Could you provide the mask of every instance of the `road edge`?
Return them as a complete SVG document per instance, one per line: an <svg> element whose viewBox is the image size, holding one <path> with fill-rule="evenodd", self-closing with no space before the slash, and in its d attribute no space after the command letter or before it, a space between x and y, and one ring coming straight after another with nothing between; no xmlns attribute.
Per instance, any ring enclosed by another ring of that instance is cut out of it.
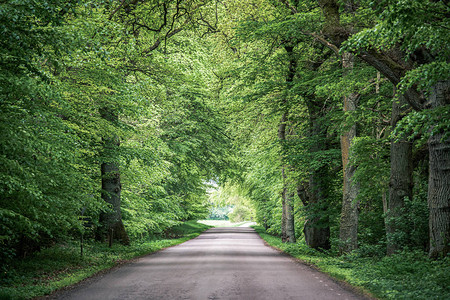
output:
<svg viewBox="0 0 450 300"><path fill-rule="evenodd" d="M336 278L330 274L322 270L314 264L295 257L285 252L281 249L269 244L266 240L263 239L259 233L255 230L255 232L259 238L263 241L264 245L278 252L282 255L289 258L295 262L310 268L311 269L324 275L344 289L351 292L355 293L359 296L363 297L367 300L378 300L381 299L376 297L368 291L361 287L353 285L341 279Z"/></svg>

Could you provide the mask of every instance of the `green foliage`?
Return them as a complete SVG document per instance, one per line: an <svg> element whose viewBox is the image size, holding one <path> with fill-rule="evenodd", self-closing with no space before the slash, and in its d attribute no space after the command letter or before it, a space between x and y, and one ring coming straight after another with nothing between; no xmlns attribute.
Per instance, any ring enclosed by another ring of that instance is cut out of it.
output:
<svg viewBox="0 0 450 300"><path fill-rule="evenodd" d="M212 206L210 209L209 214L207 218L209 220L229 220L229 215L232 210L232 206Z"/></svg>
<svg viewBox="0 0 450 300"><path fill-rule="evenodd" d="M279 1L253 0L217 2L211 1L115 2L109 1L41 1L19 0L0 3L0 28L4 37L0 42L0 242L1 271L10 271L18 256L26 257L41 248L41 255L54 251L72 266L85 261L69 261L71 241L60 249L46 247L78 237L82 232L88 240L93 237L100 213L109 209L101 200L101 181L99 169L101 162L115 162L120 168L123 221L132 240L160 236L180 236L179 227L184 221L207 217L240 221L253 218L272 234L279 235L281 230L281 192L285 186L292 192L303 186L305 194L294 199L296 229L300 242L293 245L279 245L288 252L317 262L339 277L369 288L386 298L416 297L401 281L412 282L429 271L429 288L423 286L417 297L446 295L449 291L436 280L442 261L434 263L426 260L419 252L404 252L383 259L386 239L394 239L414 250L426 247L426 166L420 157L416 168L414 198L407 200L396 222L401 230L394 236L385 236L383 205L389 186L389 144L392 139L408 138L415 141L415 152L419 153L430 135L443 133L444 140L450 135L449 105L406 114L395 129L389 127L392 102L392 85L357 58L352 70L343 70L340 57L317 40L326 25L316 1L289 1L292 10ZM340 2L340 29L351 33L341 50L356 53L367 50L387 51L397 46L405 55L407 68L396 89L400 94L412 87L427 95L432 94L434 84L449 77L449 8L445 1L407 0ZM353 141L350 153L351 164L356 167L354 179L359 185L359 250L340 258L331 258L307 248L301 237L306 219L320 218L319 226L331 226L332 252L336 250L342 185L341 159L339 136L356 124L359 137ZM354 112L342 113L342 98L357 94L358 106ZM287 111L287 138L280 142L278 133L281 117ZM210 194L206 183L216 181L220 188ZM93 266L84 276L106 262L99 258L101 262L89 261ZM112 250L97 246L98 250L113 258ZM37 284L35 296L49 289ZM395 277L394 267L388 264L398 264L399 277ZM112 138L121 146L107 147ZM420 261L408 270L407 262ZM320 203L306 203L314 197Z"/></svg>
<svg viewBox="0 0 450 300"><path fill-rule="evenodd" d="M59 64L62 60L62 55L76 46L71 40L72 35L62 30L66 13L72 14L76 1L54 1L42 3L34 1L22 1L15 3L1 3L0 15L1 25L8 40L2 39L2 61L0 73L1 88L0 93L0 129L2 133L0 144L1 185L0 200L1 221L0 233L2 237L0 255L6 253L10 258L13 249L21 256L25 256L56 239L65 237L73 229L81 230L79 216L83 207L95 213L101 206L95 194L97 190L88 160L97 154L94 148L85 148L85 141L79 134L81 129L64 117L69 115L77 120L83 113L71 108L60 88L60 82L56 75L61 70Z"/></svg>
<svg viewBox="0 0 450 300"><path fill-rule="evenodd" d="M422 194L421 197L417 197L411 200L412 199L404 198L404 207L400 208L399 217L394 217L386 218L386 223L394 223L397 229L395 233L387 235L387 241L393 244L406 245L407 248L412 249L426 250L426 247L429 239L427 226L428 220L428 211L426 199Z"/></svg>
<svg viewBox="0 0 450 300"><path fill-rule="evenodd" d="M382 193L388 191L388 186L390 167L389 163L386 159L389 155L389 142L383 139L379 139L369 136L364 136L355 138L352 145L352 150L353 154L351 163L357 167L355 172L354 179L360 186L360 190L359 199L363 204L376 202L381 203Z"/></svg>
<svg viewBox="0 0 450 300"><path fill-rule="evenodd" d="M10 260L16 254L24 256L48 244L85 231L79 218L82 213L96 226L99 212L108 209L100 200L100 163L105 161L119 163L122 174L122 207L125 224L132 237L137 238L164 232L184 220L203 218L207 213L207 199L203 182L225 170L224 166L228 156L221 117L214 108L208 84L207 45L196 37L186 34L173 44L166 44L163 52L154 47L152 55L142 55L142 51L158 39L158 35L142 33L139 37L129 35L127 19L108 17L109 2L87 3L76 1L48 1L44 3L21 1L14 3L1 3L0 24L9 40L2 40L0 127L2 132L0 152L1 178L0 205L0 256ZM105 147L104 141L113 138L121 142L121 147ZM157 14L142 20L157 27ZM179 48L192 49L189 55L180 55ZM152 8L143 4L135 9L139 11ZM193 66L206 73L191 73Z"/></svg>
<svg viewBox="0 0 450 300"><path fill-rule="evenodd" d="M253 220L254 215L254 210L252 201L247 195L248 192L240 185L232 182L227 182L222 185L210 191L209 196L209 201L211 205L210 213L208 218L212 220L229 220L234 223Z"/></svg>
<svg viewBox="0 0 450 300"><path fill-rule="evenodd" d="M237 223L239 222L248 221L252 221L253 219L253 213L248 207L242 206L237 206L235 207L234 207L232 212L228 215L231 222Z"/></svg>
<svg viewBox="0 0 450 300"><path fill-rule="evenodd" d="M398 44L408 56L421 55L419 51L425 49L433 59L430 62L430 57L423 57L420 65L408 72L402 79L399 85L401 93L416 84L423 90L429 90L438 80L445 80L449 77L450 71L448 61L450 54L450 48L447 42L450 38L448 17L446 17L450 9L444 0L431 2L423 0L412 0L398 1L385 0L370 3L379 18L378 24L353 35L346 43L343 51L350 50L358 51L370 48L374 48L383 50L388 49Z"/></svg>
<svg viewBox="0 0 450 300"><path fill-rule="evenodd" d="M418 146L425 144L430 136L440 133L444 133L442 139L444 140L450 138L450 122L448 122L450 115L450 108L448 105L433 109L429 109L418 112L413 112L409 114L399 122L392 134L394 139L402 138L406 138L410 140L418 139Z"/></svg>

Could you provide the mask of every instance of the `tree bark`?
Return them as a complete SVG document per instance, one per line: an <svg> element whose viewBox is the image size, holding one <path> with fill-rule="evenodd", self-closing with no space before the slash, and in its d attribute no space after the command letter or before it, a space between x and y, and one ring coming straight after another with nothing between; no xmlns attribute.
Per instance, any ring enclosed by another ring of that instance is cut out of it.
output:
<svg viewBox="0 0 450 300"><path fill-rule="evenodd" d="M296 242L295 231L294 210L294 195L296 195L292 192L288 192L287 194L286 192L286 223L287 221L286 228L286 235L287 239L286 242L294 243Z"/></svg>
<svg viewBox="0 0 450 300"><path fill-rule="evenodd" d="M282 167L281 171L282 179L282 195L281 193L282 201L282 208L281 231L281 236L282 242L287 242L287 218L286 195L287 191L286 180L286 167L283 161L283 156L282 159ZM285 141L286 136L285 130L286 132L287 111L282 116L279 124L278 131L278 138L281 143ZM283 146L282 144L282 153L284 151Z"/></svg>
<svg viewBox="0 0 450 300"><path fill-rule="evenodd" d="M450 139L445 136L445 132L440 131L432 135L428 140L429 156L429 172L428 195L429 219L430 249L429 256L432 258L445 257L449 254L450 246ZM450 105L450 80L439 82L433 87L429 100L432 108L438 108L444 106Z"/></svg>
<svg viewBox="0 0 450 300"><path fill-rule="evenodd" d="M323 166L317 170L313 170L311 176L310 175L309 188L310 192L308 205L307 207L309 216L304 226L304 232L306 244L311 248L328 250L331 246L330 241L330 233L329 216L327 211L328 205L327 200L328 188L328 184L327 180L328 176L328 171L326 166Z"/></svg>
<svg viewBox="0 0 450 300"><path fill-rule="evenodd" d="M341 253L346 253L351 251L357 249L358 214L358 204L356 199L359 192L359 186L353 179L354 174L356 169L355 166L349 164L349 159L351 155L351 145L353 140L357 135L356 125L353 125L350 129L341 136L341 147L343 170L343 193L341 214L340 223L340 244L339 248ZM352 92L349 96L344 96L344 112L356 111L358 95ZM353 70L354 59L353 55L345 51L342 56L342 65L345 73Z"/></svg>
<svg viewBox="0 0 450 300"><path fill-rule="evenodd" d="M323 166L321 169L313 171L311 175L309 184L311 193L309 199L308 208L308 212L310 216L305 223L304 228L305 241L308 246L315 249L322 249L327 250L331 248L330 235L329 216L327 212L326 193L327 195L327 183L325 182L327 177L326 171Z"/></svg>
<svg viewBox="0 0 450 300"><path fill-rule="evenodd" d="M404 63L404 56L398 51L391 51L397 54L391 56L396 56L396 60L386 53L379 53L374 50L369 50L367 51L361 51L359 57L369 65L373 67L387 78L394 86L398 85L401 79L405 74L409 67L401 65L401 63ZM406 101L416 110L422 110L425 104L425 100L417 90L410 88L403 95Z"/></svg>
<svg viewBox="0 0 450 300"><path fill-rule="evenodd" d="M294 243L296 240L295 235L294 218L293 193L289 192L288 188L287 176L286 174L288 166L282 164L282 179L283 183L282 192L282 209L281 232L281 237L283 242L289 242ZM280 121L278 133L278 137L281 142L284 142L286 139L286 129L287 113L285 112L282 117Z"/></svg>
<svg viewBox="0 0 450 300"><path fill-rule="evenodd" d="M120 171L116 162L115 162L110 157L111 161L106 161L101 164L102 186L102 199L110 205L111 210L101 213L100 218L101 229L97 234L97 238L101 240L107 240L111 247L113 240L119 240L123 245L128 245L130 241L122 221L121 210L121 190ZM111 137L106 137L103 139L104 147L104 152L108 158L108 156L113 156L120 146L120 140L116 135ZM114 114L111 110L112 109L104 108L101 113L102 117L113 123L118 121L118 115Z"/></svg>
<svg viewBox="0 0 450 300"><path fill-rule="evenodd" d="M304 226L305 241L308 246L315 249L330 249L330 230L328 210L329 178L328 169L328 165L322 165L316 169L311 170L309 181L309 190L307 208L308 218ZM327 128L323 124L320 119L322 112L323 102L315 99L310 99L307 103L310 121L310 137L317 139L311 146L310 151L312 153L323 151L328 149L328 145L326 135Z"/></svg>
<svg viewBox="0 0 450 300"><path fill-rule="evenodd" d="M111 246L113 240L117 240L126 245L129 245L129 239L122 221L121 211L120 207L121 201L121 191L120 174L119 169L115 163L101 163L102 183L102 199L106 202L111 205L112 212L103 212L100 217L100 221L103 226L103 228L106 232L106 237Z"/></svg>
<svg viewBox="0 0 450 300"><path fill-rule="evenodd" d="M294 243L296 240L295 236L294 215L294 207L293 203L294 197L294 193L289 190L289 183L287 180L287 172L289 167L282 162L282 175L283 179L282 198L282 218L281 222L282 232L282 241ZM293 55L294 46L290 45L285 45L284 47L288 55L289 60L288 71L286 79L287 89L290 89L292 83L295 76L297 64L295 57ZM282 103L284 107L282 108L285 110L280 121L278 131L278 139L282 144L286 139L286 130L288 118L288 103L286 97ZM282 152L284 156L285 151L283 148Z"/></svg>
<svg viewBox="0 0 450 300"><path fill-rule="evenodd" d="M399 231L399 227L398 220L402 213L400 209L404 207L404 197L412 199L413 189L413 172L412 149L412 143L404 139L399 140L391 139L390 158L391 164L390 171L389 194L385 223L386 225L387 247L387 255L391 255L402 247L401 241L395 238ZM393 101L391 123L391 128L394 129L397 124L404 116L405 112L408 108L408 104L403 96L399 96L399 101Z"/></svg>

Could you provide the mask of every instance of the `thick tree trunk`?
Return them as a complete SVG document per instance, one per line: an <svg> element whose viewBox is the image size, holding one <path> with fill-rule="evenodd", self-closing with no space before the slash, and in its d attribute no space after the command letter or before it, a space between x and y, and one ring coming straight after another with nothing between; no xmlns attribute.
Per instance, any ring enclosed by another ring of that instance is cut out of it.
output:
<svg viewBox="0 0 450 300"><path fill-rule="evenodd" d="M103 226L104 234L106 233L106 238L111 246L113 240L117 240L126 245L129 245L129 239L122 221L120 205L121 203L121 191L120 174L119 169L115 163L102 163L101 167L102 179L102 191L103 189L102 197L104 201L111 205L111 211L102 213L100 217L100 221Z"/></svg>
<svg viewBox="0 0 450 300"><path fill-rule="evenodd" d="M287 192L289 193L286 193L286 223L287 221L286 228L286 238L287 238L286 242L295 243L296 241L295 233L294 208L294 196L295 194L291 192Z"/></svg>
<svg viewBox="0 0 450 300"><path fill-rule="evenodd" d="M314 218L306 221L304 228L304 232L306 244L310 247L314 249L320 249L327 250L331 248L330 239L330 227L327 225L323 225L319 226L320 218ZM329 222L326 219L325 222Z"/></svg>
<svg viewBox="0 0 450 300"><path fill-rule="evenodd" d="M328 165L323 165L311 171L309 182L309 193L307 211L309 216L304 226L305 241L309 247L316 249L330 249L330 230L328 210L328 193L329 195L328 169ZM326 142L326 129L320 121L321 109L324 104L320 102L308 101L308 107L310 118L310 132L311 138L317 139L310 149L311 153L327 150L328 146Z"/></svg>
<svg viewBox="0 0 450 300"><path fill-rule="evenodd" d="M292 193L288 191L288 185L286 173L287 171L287 166L283 164L282 169L282 178L283 182L282 195L282 209L281 232L281 237L283 242L295 242L294 215L293 202L294 198ZM284 113L280 121L278 133L278 137L281 142L285 141L286 137L286 129L287 113Z"/></svg>
<svg viewBox="0 0 450 300"><path fill-rule="evenodd" d="M110 246L111 246L114 240L119 240L123 245L128 245L130 241L122 221L121 210L121 190L120 171L117 163L110 158L118 149L120 145L120 139L116 136L111 137L106 137L103 139L104 147L104 152L110 161L106 161L101 164L102 186L102 199L110 205L110 210L105 212L101 213L100 218L101 229L97 233L97 238L101 240L107 240ZM113 123L118 122L118 115L112 112L108 107L100 111L103 118Z"/></svg>
<svg viewBox="0 0 450 300"><path fill-rule="evenodd" d="M286 204L285 197L286 196L282 195L282 210L281 229L281 238L282 242L286 242L287 240L287 221L286 216L287 218L286 208Z"/></svg>
<svg viewBox="0 0 450 300"><path fill-rule="evenodd" d="M282 230L282 242L295 242L294 211L293 207L294 193L289 191L288 188L289 184L287 180L287 175L288 167L283 162L282 171L283 182L282 199L282 220L281 224ZM289 59L288 71L286 79L287 89L291 87L296 71L296 60L293 54L294 47L286 45L284 47L288 55ZM281 119L278 130L278 138L281 143L286 142L286 129L288 118L288 108L286 107ZM287 99L284 98L283 105L287 106ZM285 152L283 148L283 156Z"/></svg>
<svg viewBox="0 0 450 300"><path fill-rule="evenodd" d="M308 208L308 212L310 216L305 223L304 228L305 241L308 246L315 249L322 249L327 250L331 248L330 239L330 234L329 217L327 212L326 195L326 184L327 177L324 168L317 170L311 175L309 184L311 193L309 199Z"/></svg>
<svg viewBox="0 0 450 300"><path fill-rule="evenodd" d="M430 250L429 255L431 258L446 257L450 251L450 156L450 140L448 136L444 138L445 132L434 133L428 140L429 156L429 173L428 196L429 218ZM433 88L430 98L430 103L433 108L438 108L443 106L450 105L450 81L443 81L436 84Z"/></svg>
<svg viewBox="0 0 450 300"><path fill-rule="evenodd" d="M308 219L305 224L303 232L305 236L305 240L308 246L315 249L330 249L330 229L328 223L328 217L324 213L320 214L321 213L317 203L319 199L316 195L323 195L323 193L320 189L312 193L306 188L304 184L299 184L297 188L297 194L300 199L305 207L308 207L311 203L311 205L308 209L311 211L314 207L318 210L319 216ZM313 177L312 186L309 182L309 189L314 187L315 189L316 185Z"/></svg>
<svg viewBox="0 0 450 300"><path fill-rule="evenodd" d="M283 184L281 196L282 198L282 209L281 230L281 238L283 242L287 242L287 217L286 196L287 192L286 179L286 167L282 161L282 168L281 172L282 178L282 184ZM287 113L285 112L282 116L279 124L278 131L278 138L281 143L285 142L286 134L286 129ZM284 147L282 144L282 148Z"/></svg>
<svg viewBox="0 0 450 300"><path fill-rule="evenodd" d="M331 248L330 239L330 233L329 216L327 210L328 205L327 202L327 172L323 166L321 169L314 171L310 177L309 188L311 192L308 205L308 213L310 216L305 223L304 228L305 241L308 246L315 249L322 249L327 250Z"/></svg>
<svg viewBox="0 0 450 300"><path fill-rule="evenodd" d="M394 140L391 141L390 158L391 163L389 189L389 200L387 206L387 212L385 222L386 226L387 244L387 255L391 255L402 247L401 241L396 238L399 230L398 220L401 215L401 208L404 207L404 198L407 197L412 200L413 178L412 143L406 140L402 139L398 141ZM400 96L398 101L394 101L392 107L391 126L393 130L397 124L403 117L405 112L409 107L404 97Z"/></svg>
<svg viewBox="0 0 450 300"><path fill-rule="evenodd" d="M353 176L356 169L354 166L349 164L349 159L351 154L350 149L353 140L357 135L356 125L353 125L350 129L341 136L341 147L343 170L343 195L340 225L340 253L346 253L356 249L357 247L358 214L358 204L356 199L359 192L359 185L353 181ZM358 94L353 93L344 97L344 112L356 111ZM344 71L349 71L353 69L354 59L352 54L345 52L342 57L342 64Z"/></svg>

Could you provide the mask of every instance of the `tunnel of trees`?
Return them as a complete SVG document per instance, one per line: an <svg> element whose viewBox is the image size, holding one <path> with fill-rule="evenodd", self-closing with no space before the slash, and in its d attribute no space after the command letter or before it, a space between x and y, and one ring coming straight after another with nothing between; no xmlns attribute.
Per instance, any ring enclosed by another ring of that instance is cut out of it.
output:
<svg viewBox="0 0 450 300"><path fill-rule="evenodd" d="M209 212L208 183L214 181L244 209L252 206L255 221L286 242L303 242L312 248L346 253L362 247L370 254L389 255L404 249L420 249L433 258L446 257L450 248L450 8L446 0L241 0L100 0L8 0L0 2L0 171L0 260L22 257L62 240L78 238L82 234L87 238L126 244L163 231L183 221L205 218Z"/></svg>

